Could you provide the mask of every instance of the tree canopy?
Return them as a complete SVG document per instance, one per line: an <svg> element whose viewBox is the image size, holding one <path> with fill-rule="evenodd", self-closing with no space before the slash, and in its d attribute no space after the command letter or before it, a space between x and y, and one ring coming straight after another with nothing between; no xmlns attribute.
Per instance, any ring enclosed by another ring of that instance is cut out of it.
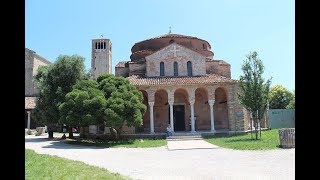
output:
<svg viewBox="0 0 320 180"><path fill-rule="evenodd" d="M102 74L97 78L97 82L99 82L99 89L103 91L105 96L107 100L105 113L107 121L106 122L107 126L113 127L119 130L125 123L129 126L138 126L142 125L143 116L146 111L146 107L143 103L143 98L142 93L126 79L122 77L115 77L114 75L106 74Z"/></svg>
<svg viewBox="0 0 320 180"><path fill-rule="evenodd" d="M241 104L248 110L252 113L254 124L256 131L256 140L257 138L257 130L259 121L257 120L262 118L266 108L268 100L269 89L271 81L271 79L265 81L262 75L264 71L264 67L262 61L258 57L257 52L253 52L246 56L248 58L244 62L242 66L243 75L241 75L239 83L240 89L238 96Z"/></svg>
<svg viewBox="0 0 320 180"><path fill-rule="evenodd" d="M285 109L289 104L292 100L294 98L293 93L286 89L284 86L280 85L274 85L270 90L269 98L270 100L269 105L270 109ZM292 103L294 103L293 101Z"/></svg>
<svg viewBox="0 0 320 180"><path fill-rule="evenodd" d="M295 91L293 91L293 97L289 103L286 108L289 109L295 109Z"/></svg>
<svg viewBox="0 0 320 180"><path fill-rule="evenodd" d="M106 100L103 92L98 89L97 90L98 84L95 80L80 80L73 86L73 90L67 94L64 102L59 106L60 114L60 121L70 126L87 126L93 124L103 124L106 118L105 117L104 112L106 105Z"/></svg>
<svg viewBox="0 0 320 180"><path fill-rule="evenodd" d="M76 82L78 80L84 79L85 73L84 62L84 58L80 56L76 55L69 56L65 55L60 55L57 59L54 64L44 67L40 67L36 76L35 77L36 84L39 90L39 97L38 95L36 106L33 113L35 120L46 124L50 130L50 126L59 123L60 116L58 107L63 103L65 99L65 95L71 91L73 86Z"/></svg>

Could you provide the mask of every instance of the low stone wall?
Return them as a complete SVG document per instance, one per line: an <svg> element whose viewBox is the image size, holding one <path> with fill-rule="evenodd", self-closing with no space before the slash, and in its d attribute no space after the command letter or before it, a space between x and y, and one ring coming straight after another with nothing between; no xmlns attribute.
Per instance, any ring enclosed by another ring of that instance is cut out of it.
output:
<svg viewBox="0 0 320 180"><path fill-rule="evenodd" d="M294 148L295 146L295 128L288 128L284 129L279 129L279 133L280 147L283 148Z"/></svg>

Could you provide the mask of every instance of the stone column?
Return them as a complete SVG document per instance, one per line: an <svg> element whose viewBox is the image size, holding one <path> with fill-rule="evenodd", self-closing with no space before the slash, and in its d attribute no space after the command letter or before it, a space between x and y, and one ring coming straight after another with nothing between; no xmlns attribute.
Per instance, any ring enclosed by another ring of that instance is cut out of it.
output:
<svg viewBox="0 0 320 180"><path fill-rule="evenodd" d="M211 132L215 132L214 123L214 116L213 107L215 100L208 100L208 101L210 108L210 113L211 127Z"/></svg>
<svg viewBox="0 0 320 180"><path fill-rule="evenodd" d="M153 110L154 102L148 102L149 104L150 110L149 108L150 112L150 133L153 134L154 134L154 119Z"/></svg>
<svg viewBox="0 0 320 180"><path fill-rule="evenodd" d="M31 111L27 111L28 117L27 125L27 129L30 129L30 117Z"/></svg>
<svg viewBox="0 0 320 180"><path fill-rule="evenodd" d="M191 116L191 132L197 132L195 131L195 127L194 112L194 101L190 101Z"/></svg>
<svg viewBox="0 0 320 180"><path fill-rule="evenodd" d="M174 128L173 115L173 102L169 102L170 108L170 124L172 132L174 132Z"/></svg>

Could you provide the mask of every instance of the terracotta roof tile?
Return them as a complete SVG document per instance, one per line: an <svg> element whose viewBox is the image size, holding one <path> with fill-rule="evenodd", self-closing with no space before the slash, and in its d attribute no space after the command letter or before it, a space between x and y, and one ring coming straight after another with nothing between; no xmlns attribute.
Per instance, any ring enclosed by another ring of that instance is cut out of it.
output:
<svg viewBox="0 0 320 180"><path fill-rule="evenodd" d="M185 38L192 39L196 39L207 42L208 43L210 48L211 48L210 42L209 44L207 41L196 37L183 35L179 34L167 33L169 34L166 34L158 36L151 38L141 41L140 41L134 44L138 44L142 42L151 40L155 39L166 38Z"/></svg>
<svg viewBox="0 0 320 180"><path fill-rule="evenodd" d="M25 97L25 109L34 109L36 104L36 103L35 100L36 102L36 97Z"/></svg>
<svg viewBox="0 0 320 180"><path fill-rule="evenodd" d="M209 74L205 76L184 77L144 77L136 75L131 75L133 76L128 77L128 79L132 84L137 86L150 85L173 85L182 84L186 85L197 84L210 84L223 82L232 83L238 82L237 81L226 77L213 74Z"/></svg>

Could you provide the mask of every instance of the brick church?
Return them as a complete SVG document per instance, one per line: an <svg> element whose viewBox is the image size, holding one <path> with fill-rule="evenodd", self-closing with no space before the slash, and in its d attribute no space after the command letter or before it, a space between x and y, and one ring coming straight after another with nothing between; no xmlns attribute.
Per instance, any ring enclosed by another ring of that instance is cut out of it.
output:
<svg viewBox="0 0 320 180"><path fill-rule="evenodd" d="M148 107L143 119L143 126L135 129L135 133L162 133L166 131L166 127L170 124L171 128L176 132L215 132L246 131L249 125L248 116L237 100L238 81L231 78L230 64L222 60L218 60L214 58L214 53L209 42L205 40L195 37L169 33L164 35L145 40L135 43L131 49L130 61L119 62L115 68L115 75L125 77L142 92L144 99L144 103Z"/></svg>

